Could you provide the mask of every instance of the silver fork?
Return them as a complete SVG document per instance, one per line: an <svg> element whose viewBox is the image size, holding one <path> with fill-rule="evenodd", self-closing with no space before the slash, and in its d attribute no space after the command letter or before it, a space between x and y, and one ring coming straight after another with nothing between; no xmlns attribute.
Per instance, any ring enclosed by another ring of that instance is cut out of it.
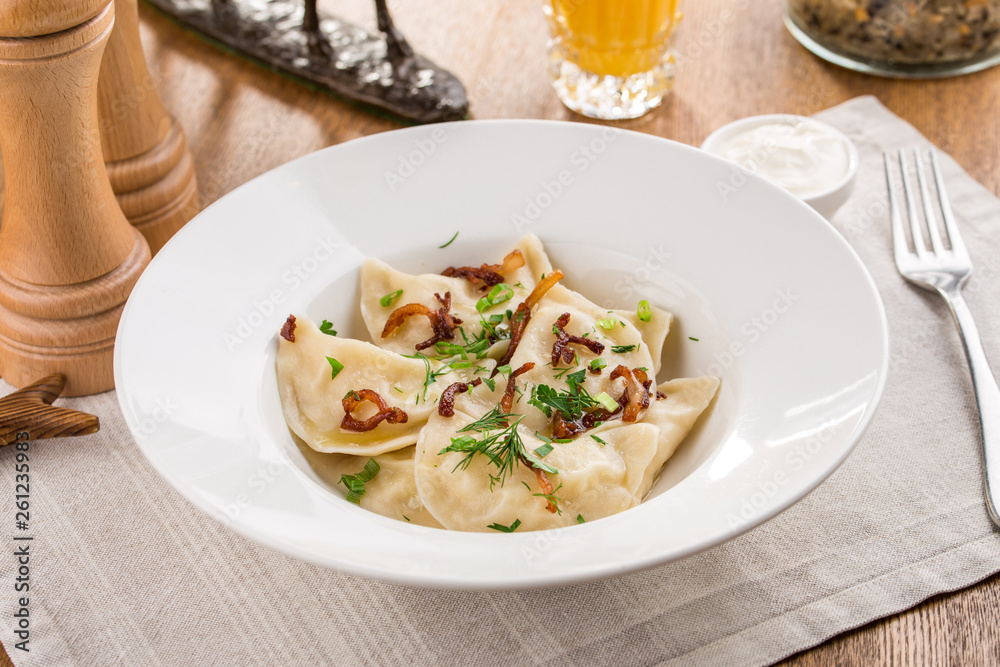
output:
<svg viewBox="0 0 1000 667"><path fill-rule="evenodd" d="M972 272L972 264L956 225L946 193L936 153L931 149L930 158L937 195L937 206L928 187L923 157L918 149L913 152L915 170L926 226L921 222L915 201L913 179L908 173L905 151L899 150L898 159L913 250L909 247L893 182L890 154L884 153L895 261L899 272L907 281L921 288L938 293L947 303L958 328L970 369L979 412L985 469L985 491L987 510L994 524L1000 525L1000 389L990 367L973 316L960 292ZM930 248L926 248L924 228L930 241ZM939 229L939 220L943 220L944 236Z"/></svg>

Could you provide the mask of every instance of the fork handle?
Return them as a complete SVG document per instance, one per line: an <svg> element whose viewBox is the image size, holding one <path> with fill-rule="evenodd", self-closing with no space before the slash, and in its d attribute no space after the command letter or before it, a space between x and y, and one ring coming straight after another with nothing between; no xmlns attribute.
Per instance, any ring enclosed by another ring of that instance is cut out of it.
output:
<svg viewBox="0 0 1000 667"><path fill-rule="evenodd" d="M1000 456L1000 388L988 362L973 316L958 288L949 290L939 290L949 306L959 331L970 369L973 386L979 411L985 470L985 492L987 509L994 524L1000 527Z"/></svg>

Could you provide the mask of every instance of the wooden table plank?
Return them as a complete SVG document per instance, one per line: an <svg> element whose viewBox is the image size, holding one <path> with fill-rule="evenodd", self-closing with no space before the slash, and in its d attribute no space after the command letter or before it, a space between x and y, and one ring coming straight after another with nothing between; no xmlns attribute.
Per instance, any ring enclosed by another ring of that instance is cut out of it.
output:
<svg viewBox="0 0 1000 667"><path fill-rule="evenodd" d="M920 82L886 80L853 73L821 62L798 45L781 24L779 0L681 0L686 15L676 44L681 60L677 88L660 111L620 126L697 145L717 126L748 115L776 112L810 114L859 95L873 94L952 156L992 192L1000 192L1000 126L995 119L1000 103L1000 69L948 80ZM185 129L196 160L202 200L206 205L259 174L316 149L399 127L398 123L305 88L211 46L144 4L140 13L145 50L161 97ZM419 50L460 76L468 88L474 118L538 118L583 121L560 105L549 84L545 56L546 27L537 0L411 0L391 3L399 25ZM986 664L1000 660L1000 575L957 593L935 597L908 611L849 632L783 663L798 666L886 663L899 664ZM326 2L324 8L374 29L374 16L369 0Z"/></svg>

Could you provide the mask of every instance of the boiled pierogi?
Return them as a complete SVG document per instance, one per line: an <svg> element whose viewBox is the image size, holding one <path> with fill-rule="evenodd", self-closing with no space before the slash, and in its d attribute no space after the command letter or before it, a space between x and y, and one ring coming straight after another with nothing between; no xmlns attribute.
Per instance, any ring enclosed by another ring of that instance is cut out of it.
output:
<svg viewBox="0 0 1000 667"><path fill-rule="evenodd" d="M290 317L278 341L277 376L284 414L291 430L316 451L351 454L338 460L337 470L348 499L373 512L417 525L478 532L541 530L596 520L632 508L644 500L663 468L712 401L719 388L718 377L680 378L656 384L661 354L674 315L646 302L637 309L607 310L560 283L563 274L553 268L538 239L529 234L509 253L490 258L491 262L444 269L443 274L408 275L372 258L361 267L361 313L373 342L344 339L322 332L306 318Z"/></svg>

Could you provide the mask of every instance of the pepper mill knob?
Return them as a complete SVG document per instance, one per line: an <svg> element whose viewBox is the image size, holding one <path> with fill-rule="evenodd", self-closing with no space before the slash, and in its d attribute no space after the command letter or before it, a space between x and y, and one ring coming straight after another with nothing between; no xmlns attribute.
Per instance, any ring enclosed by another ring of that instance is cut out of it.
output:
<svg viewBox="0 0 1000 667"><path fill-rule="evenodd" d="M109 178L119 204L128 220L143 233L154 255L198 210L198 195L193 161L182 128L169 114L158 97L154 81L148 70L140 41L137 0L115 0L115 24L102 61L98 89L98 102L103 153Z"/></svg>
<svg viewBox="0 0 1000 667"><path fill-rule="evenodd" d="M113 348L117 325L127 297L150 258L148 244L121 213L105 171L97 119L97 80L103 52L114 23L114 6L109 0L16 0L0 13L0 137L5 179L5 203L0 233L0 376L19 387L39 377L61 371L67 378L66 395L90 394L113 388Z"/></svg>

